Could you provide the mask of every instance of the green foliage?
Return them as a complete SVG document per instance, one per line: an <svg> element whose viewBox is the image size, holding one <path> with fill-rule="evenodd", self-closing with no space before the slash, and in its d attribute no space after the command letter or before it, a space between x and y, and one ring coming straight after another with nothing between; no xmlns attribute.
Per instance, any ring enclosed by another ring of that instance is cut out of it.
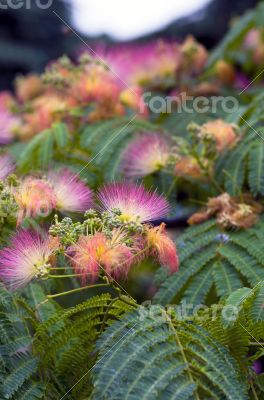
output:
<svg viewBox="0 0 264 400"><path fill-rule="evenodd" d="M119 321L110 326L98 340L97 345L99 352L98 360L93 369L94 381L93 399L136 399L140 398L149 399L256 399L262 398L264 392L262 375L256 376L252 369L252 362L260 356L263 352L261 341L264 337L264 316L263 311L264 289L264 281L257 284L253 289L245 288L237 290L228 297L225 303L204 311L200 311L191 316L184 315L181 308L171 306L167 309L160 306L141 307L136 311L128 314Z"/></svg>
<svg viewBox="0 0 264 400"><path fill-rule="evenodd" d="M50 165L54 158L63 158L64 154L69 148L71 140L68 130L67 126L62 123L54 123L51 128L37 134L25 145L24 145L22 149L19 146L18 150L20 150L17 158L18 168L23 172L27 172L33 169L42 169L46 170ZM16 144L13 152L16 154ZM12 147L10 148L11 152L12 152Z"/></svg>
<svg viewBox="0 0 264 400"><path fill-rule="evenodd" d="M250 130L234 149L224 154L218 159L216 167L216 177L218 182L222 183L227 192L232 195L240 195L243 191L248 190L255 196L264 194L264 149L263 128L256 128L256 131Z"/></svg>
<svg viewBox="0 0 264 400"><path fill-rule="evenodd" d="M169 313L160 307L151 306L150 308L129 314L120 321L112 325L101 337L98 342L99 356L97 363L94 368L94 386L93 399L136 399L140 398L149 399L199 399L203 398L218 399L246 399L246 385L239 377L239 371L237 363L232 357L228 349L223 346L207 331L197 324L181 320L172 309Z"/></svg>
<svg viewBox="0 0 264 400"><path fill-rule="evenodd" d="M220 43L216 48L210 55L207 63L207 67L210 68L220 59L224 59L241 63L243 66L247 66L248 61L245 57L241 48L246 34L249 30L255 27L263 26L264 8L263 3L259 1L259 4L255 10L251 10L246 13L241 17L236 20L231 28Z"/></svg>
<svg viewBox="0 0 264 400"><path fill-rule="evenodd" d="M0 379L0 390L1 398L8 399L59 399L73 386L70 399L85 399L91 391L91 387L89 371L95 360L94 343L100 333L113 321L118 318L126 311L133 307L121 299L112 299L111 295L107 293L93 297L72 307L64 309L52 300L46 301L46 297L41 287L37 284L31 284L28 289L27 298L11 294L1 286L0 293L1 320L0 325L1 334L0 351L1 374ZM78 385L74 386L79 378L86 374Z"/></svg>
<svg viewBox="0 0 264 400"><path fill-rule="evenodd" d="M250 30L250 28L254 27L254 22L256 15L256 11L249 11L242 17L237 20L234 24L231 30L226 34L224 38L214 51L210 55L209 59L207 63L208 69L212 66L220 59L230 59L234 51L241 45L246 33ZM263 10L263 6L259 9Z"/></svg>
<svg viewBox="0 0 264 400"><path fill-rule="evenodd" d="M264 278L264 261L263 256L264 246L263 242L264 226L264 221L263 218L252 228L247 230L231 231L224 231L219 228L214 220L187 229L185 233L179 237L176 244L178 249L180 261L180 269L178 273L168 276L163 272L163 281L159 272L159 282L160 286L154 298L155 302L164 305L171 303L173 301L185 300L188 304L199 304L207 301L211 302L209 294L212 296L212 289L216 296L220 298L230 295L233 291L243 286L243 282L247 282L248 285L252 287Z"/></svg>
<svg viewBox="0 0 264 400"><path fill-rule="evenodd" d="M38 362L37 358L33 356L31 349L32 345L32 338L26 320L27 314L19 304L17 298L9 293L1 285L0 290L0 328L1 332L0 337L0 397L4 399L13 399L24 398L28 400L42 399L45 393L45 384L35 379L38 367Z"/></svg>

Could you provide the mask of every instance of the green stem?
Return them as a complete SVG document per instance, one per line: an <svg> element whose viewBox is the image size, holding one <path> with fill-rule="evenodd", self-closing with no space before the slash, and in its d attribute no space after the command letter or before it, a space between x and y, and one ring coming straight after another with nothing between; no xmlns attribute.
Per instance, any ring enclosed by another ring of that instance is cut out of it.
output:
<svg viewBox="0 0 264 400"><path fill-rule="evenodd" d="M129 305L134 307L138 305L137 304L132 297L130 298L134 301L132 302L127 299L129 299L128 296L121 295L119 292L119 299L123 302Z"/></svg>
<svg viewBox="0 0 264 400"><path fill-rule="evenodd" d="M166 313L166 318L169 326L173 332L178 346L184 362L186 365L187 369L186 371L189 378L191 382L195 384L192 374L190 370L190 366L185 354L184 349L181 343L178 333L173 324L171 317ZM200 400L198 393L195 390L195 398L196 400Z"/></svg>
<svg viewBox="0 0 264 400"><path fill-rule="evenodd" d="M69 274L67 275L48 275L48 278L65 278L76 277L83 276L83 274Z"/></svg>
<svg viewBox="0 0 264 400"><path fill-rule="evenodd" d="M48 300L49 299L58 297L66 295L72 293L79 292L83 290L92 288L103 287L108 286L109 288L109 284L94 284L96 285L91 285L78 288L63 292L53 295L47 295Z"/></svg>
<svg viewBox="0 0 264 400"><path fill-rule="evenodd" d="M106 312L105 311L101 326L100 331L100 335L103 332L105 325L108 315L109 312L111 308L114 303L118 298L118 297L114 298L113 298L107 307Z"/></svg>
<svg viewBox="0 0 264 400"><path fill-rule="evenodd" d="M259 400L257 393L252 382L251 381L250 385L252 392L253 395L255 400Z"/></svg>

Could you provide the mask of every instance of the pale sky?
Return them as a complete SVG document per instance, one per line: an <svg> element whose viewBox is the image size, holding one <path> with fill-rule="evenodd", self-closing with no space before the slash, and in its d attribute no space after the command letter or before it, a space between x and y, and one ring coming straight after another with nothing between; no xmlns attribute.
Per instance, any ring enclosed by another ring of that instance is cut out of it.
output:
<svg viewBox="0 0 264 400"><path fill-rule="evenodd" d="M91 35L96 35L104 33L112 35L114 38L122 40L131 39L138 36L155 31L173 21L175 18L185 16L193 12L197 11L210 0L71 0L73 8L73 22L76 28L83 33Z"/></svg>

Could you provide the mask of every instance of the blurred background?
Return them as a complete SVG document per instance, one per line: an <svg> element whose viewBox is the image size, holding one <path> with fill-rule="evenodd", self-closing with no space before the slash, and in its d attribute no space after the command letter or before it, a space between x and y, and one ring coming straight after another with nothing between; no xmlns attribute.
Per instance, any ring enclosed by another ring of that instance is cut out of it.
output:
<svg viewBox="0 0 264 400"><path fill-rule="evenodd" d="M0 90L11 88L14 77L19 74L25 74L30 71L41 72L49 61L55 59L65 53L75 57L84 45L83 40L92 47L99 42L105 42L109 45L118 42L142 41L152 38L160 37L180 40L188 34L192 34L209 49L216 45L223 36L234 19L256 5L257 0L188 0L181 2L177 0L155 0L154 2L138 0L129 1L118 0L0 0Z"/></svg>

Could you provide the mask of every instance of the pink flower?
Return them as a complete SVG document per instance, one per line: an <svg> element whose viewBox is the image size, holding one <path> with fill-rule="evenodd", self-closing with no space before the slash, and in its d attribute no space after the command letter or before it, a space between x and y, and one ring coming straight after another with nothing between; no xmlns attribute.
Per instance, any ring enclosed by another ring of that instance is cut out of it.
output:
<svg viewBox="0 0 264 400"><path fill-rule="evenodd" d="M3 248L0 252L0 277L11 289L16 289L25 285L35 278L45 277L48 273L49 269L51 266L53 256L59 244L57 238L51 238L47 236L43 237L36 233L31 231L21 230L12 239L10 247Z"/></svg>
<svg viewBox="0 0 264 400"><path fill-rule="evenodd" d="M81 274L81 279L83 284L88 281L93 282L99 277L100 269L106 272L106 276L118 279L125 276L131 267L133 259L133 255L131 249L124 244L118 242L114 242L109 239L101 232L97 232L94 236L81 236L77 244L70 247L69 250L70 254L74 254L71 258L73 267L77 274Z"/></svg>
<svg viewBox="0 0 264 400"><path fill-rule="evenodd" d="M132 45L122 45L114 46L106 50L98 48L96 53L99 53L112 70L120 77L121 83L126 82L130 85L134 85L147 86L153 84L159 86L165 84L165 86L170 79L174 80L175 71L179 68L180 56L178 45L174 43L169 43L162 40L156 40L148 43Z"/></svg>
<svg viewBox="0 0 264 400"><path fill-rule="evenodd" d="M143 222L152 221L160 218L166 215L169 209L169 205L164 197L154 192L149 192L142 186L123 182L105 185L100 191L98 197L101 204L101 209L109 212L113 212L113 209L117 209L121 211L120 219L123 221L130 221Z"/></svg>
<svg viewBox="0 0 264 400"><path fill-rule="evenodd" d="M169 144L169 140L160 134L156 133L143 133L129 144L123 155L122 168L126 176L131 177L142 177L148 175L165 167L168 161L170 155Z"/></svg>
<svg viewBox="0 0 264 400"><path fill-rule="evenodd" d="M230 148L236 143L239 138L237 134L233 124L228 123L221 119L218 119L207 122L200 127L199 136L202 138L211 138L215 141L216 145L216 149L220 152L228 148Z"/></svg>
<svg viewBox="0 0 264 400"><path fill-rule="evenodd" d="M48 180L53 189L55 195L56 201L56 208L61 211L66 212L84 212L90 208L92 204L92 192L88 186L73 172L66 168L64 169L55 171L51 171L48 175Z"/></svg>
<svg viewBox="0 0 264 400"><path fill-rule="evenodd" d="M175 244L169 237L166 232L164 222L158 227L149 227L146 233L147 243L146 247L150 249L149 251L152 256L156 257L162 266L170 268L168 269L173 273L178 271L179 265L179 261L177 253Z"/></svg>
<svg viewBox="0 0 264 400"><path fill-rule="evenodd" d="M56 198L52 188L50 184L42 179L31 177L27 177L22 182L15 192L14 195L19 207L18 218L18 224L20 224L25 217L47 216L55 208L56 204Z"/></svg>
<svg viewBox="0 0 264 400"><path fill-rule="evenodd" d="M15 166L10 156L6 154L7 155L0 155L0 180L3 180L7 178L7 176L13 172L15 168Z"/></svg>
<svg viewBox="0 0 264 400"><path fill-rule="evenodd" d="M75 96L82 104L89 103L95 101L100 102L108 100L109 101L117 101L120 91L120 82L112 72L108 70L103 66L94 64L95 65L89 65L83 74L79 79L72 89Z"/></svg>
<svg viewBox="0 0 264 400"><path fill-rule="evenodd" d="M9 143L13 140L14 136L14 131L18 128L20 124L20 120L15 115L10 112L9 106L12 101L12 99L11 95L7 92L4 92L0 93L0 145L4 145Z"/></svg>

